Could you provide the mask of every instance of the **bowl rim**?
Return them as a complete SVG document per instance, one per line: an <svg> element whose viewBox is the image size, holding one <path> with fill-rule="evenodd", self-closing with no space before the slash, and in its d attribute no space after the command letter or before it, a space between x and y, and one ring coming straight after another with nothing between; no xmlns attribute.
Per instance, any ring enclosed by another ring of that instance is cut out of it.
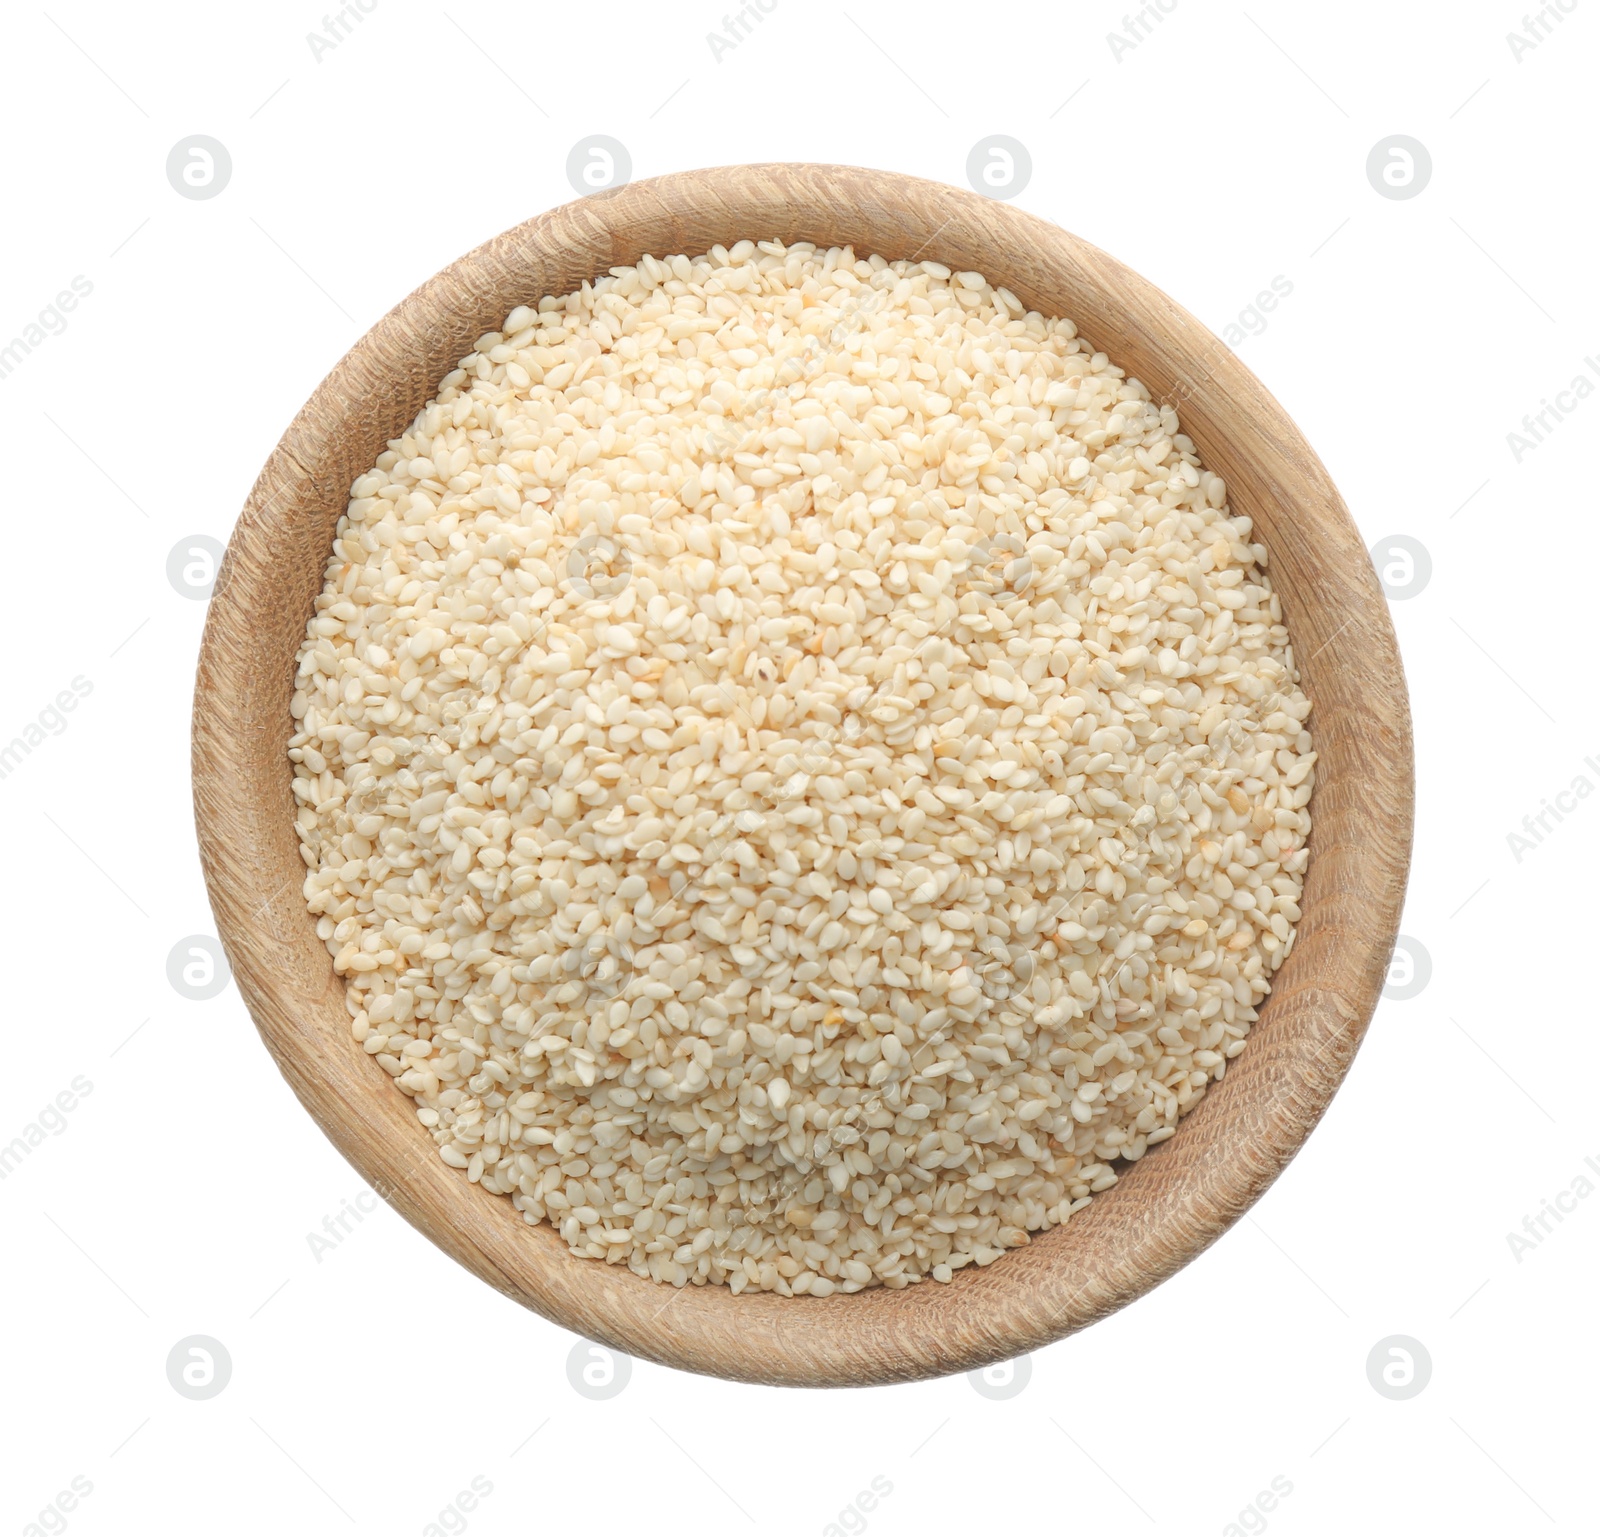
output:
<svg viewBox="0 0 1600 1537"><path fill-rule="evenodd" d="M1411 717L1388 608L1353 520L1320 462L1285 412L1229 348L1152 284L1077 236L1008 204L936 182L858 167L804 163L725 166L641 180L543 212L486 242L428 279L362 336L319 385L268 458L235 526L207 613L195 684L192 759L196 829L213 914L242 996L275 1062L313 1118L360 1174L414 1226L498 1291L576 1333L668 1365L751 1382L833 1386L909 1380L982 1367L1052 1342L1136 1299L1204 1250L1254 1202L1300 1148L1342 1080L1374 1010L1395 940L1409 863L1413 810ZM1094 313L1137 321L1111 355L1160 400L1180 400L1185 429L1253 515L1273 563L1306 573L1280 590L1303 682L1313 699L1319 777L1303 913L1295 945L1241 1054L1169 1139L1065 1225L950 1283L792 1299L713 1286L673 1289L569 1252L558 1236L444 1166L386 1073L351 1039L342 991L282 851L295 843L286 743L293 672L283 668L283 639L312 612L285 613L287 588L315 593L362 449L399 434L478 333L498 328L512 293L570 292L558 275L745 238L805 239L804 229L860 232L857 254L924 255L976 267L1046 313L1067 313L1100 345ZM724 235L698 244L649 244L651 233L719 229ZM1320 694L1338 701L1336 720L1324 720Z"/></svg>

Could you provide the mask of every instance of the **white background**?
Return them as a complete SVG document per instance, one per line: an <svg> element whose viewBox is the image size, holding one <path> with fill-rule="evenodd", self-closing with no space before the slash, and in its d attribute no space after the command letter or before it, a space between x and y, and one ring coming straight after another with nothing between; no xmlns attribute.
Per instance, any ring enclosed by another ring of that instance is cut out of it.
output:
<svg viewBox="0 0 1600 1537"><path fill-rule="evenodd" d="M1518 862L1507 836L1600 758L1593 661L1596 402L1587 400L1518 465L1506 436L1600 352L1592 271L1596 3L1578 0L1555 37L1514 56L1522 4L1177 5L1137 46L1112 52L1128 4L838 6L779 0L754 35L715 58L722 3L558 8L379 1L349 38L315 59L312 5L55 4L10 19L0 133L8 147L0 345L81 274L94 292L1 382L8 568L0 743L23 731L78 676L93 692L6 777L8 1002L0 1145L82 1074L93 1088L2 1181L0 1532L23 1532L77 1475L92 1492L41 1529L93 1533L420 1533L478 1475L494 1490L453 1528L489 1534L613 1528L820 1534L876 1475L892 1485L865 1528L1224 1533L1275 1476L1293 1492L1239 1529L1277 1533L1594 1531L1592 1415L1600 1199L1587 1198L1520 1257L1506 1237L1600 1157L1592 1065L1594 880L1600 805L1588 799ZM831 1393L746 1388L637 1364L623 1393L596 1403L568 1385L569 1335L486 1289L381 1206L319 1261L307 1236L363 1188L279 1079L232 986L206 1003L181 998L166 979L173 945L212 929L190 823L187 714L204 606L168 583L168 551L193 534L221 539L290 416L355 338L415 285L484 238L570 197L568 150L594 132L628 146L635 176L761 158L857 162L965 185L968 151L995 132L1028 146L1033 174L1016 201L1125 259L1220 332L1278 275L1293 291L1239 349L1322 453L1369 543L1407 534L1432 555L1427 587L1393 606L1412 691L1419 761L1418 832L1404 931L1432 957L1426 988L1383 1003L1350 1078L1300 1157L1246 1220L1176 1278L1114 1318L1034 1356L1025 1390L994 1402L963 1379ZM164 175L169 149L197 132L227 145L233 178L213 200L181 199ZM1398 132L1428 147L1432 181L1411 200L1380 197L1365 174L1370 149ZM224 1343L233 1373L219 1396L192 1402L168 1385L168 1351L196 1333ZM1433 1375L1419 1396L1391 1402L1368 1383L1368 1352L1396 1333L1423 1343Z"/></svg>

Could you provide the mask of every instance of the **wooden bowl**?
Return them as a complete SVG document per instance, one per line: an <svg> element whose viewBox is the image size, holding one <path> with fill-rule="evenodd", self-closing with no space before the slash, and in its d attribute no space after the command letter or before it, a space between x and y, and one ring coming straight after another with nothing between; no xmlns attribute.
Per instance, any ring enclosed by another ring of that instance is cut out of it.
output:
<svg viewBox="0 0 1600 1537"><path fill-rule="evenodd" d="M1342 1079L1371 1016L1397 932L1412 830L1412 752L1406 689L1385 602L1357 530L1323 467L1276 401L1207 329L1138 275L1071 234L1003 203L920 179L840 166L771 164L673 174L585 198L534 218L475 250L424 284L355 344L298 414L262 471L234 531L209 610L196 683L193 760L196 823L213 910L241 992L282 1073L338 1149L412 1224L491 1286L567 1328L638 1357L738 1380L815 1386L884 1383L970 1369L1033 1350L1097 1320L1149 1290L1203 1250L1250 1206L1299 1148ZM953 1281L813 1299L694 1286L675 1291L616 1267L575 1257L560 1239L441 1162L406 1097L352 1039L341 984L304 904L287 749L295 661L351 483L408 424L475 340L512 310L641 258L776 237L979 270L1046 316L1063 316L1180 414L1186 430L1269 549L1320 752L1310 859L1297 940L1245 1049L1176 1132L1068 1223Z"/></svg>

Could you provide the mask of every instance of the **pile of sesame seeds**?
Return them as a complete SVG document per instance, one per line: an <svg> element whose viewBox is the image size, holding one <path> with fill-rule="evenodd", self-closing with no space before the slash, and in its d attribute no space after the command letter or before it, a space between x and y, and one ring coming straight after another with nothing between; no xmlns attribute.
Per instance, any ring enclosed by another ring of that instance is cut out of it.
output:
<svg viewBox="0 0 1600 1537"><path fill-rule="evenodd" d="M586 1255L662 1280L815 1295L949 1278L1065 1221L1175 1127L1242 1046L1298 921L1315 756L1266 554L1166 408L1075 334L972 273L812 247L745 242L701 256L653 258L507 316L353 488L301 654L290 748L309 906L346 986L355 1037L412 1099L442 1158Z"/></svg>

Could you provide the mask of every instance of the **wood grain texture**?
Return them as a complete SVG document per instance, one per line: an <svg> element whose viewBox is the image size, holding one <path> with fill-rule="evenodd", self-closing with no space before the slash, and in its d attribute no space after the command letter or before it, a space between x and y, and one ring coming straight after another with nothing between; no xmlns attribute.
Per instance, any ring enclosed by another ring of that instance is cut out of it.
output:
<svg viewBox="0 0 1600 1537"><path fill-rule="evenodd" d="M815 1386L881 1383L970 1369L1040 1347L1129 1303L1194 1257L1249 1208L1302 1144L1345 1074L1373 1010L1396 934L1412 831L1412 752L1407 694L1386 606L1362 541L1325 470L1284 412L1226 347L1184 310L1113 258L1034 216L963 190L887 173L828 165L759 165L681 173L599 194L539 216L480 247L423 285L356 343L294 420L257 481L235 529L209 610L196 684L192 773L199 843L216 921L242 994L274 1059L312 1116L360 1173L424 1234L499 1291L568 1328L636 1356L734 1379ZM574 1257L559 1238L443 1164L406 1098L351 1039L340 983L304 905L286 744L295 660L350 484L409 423L476 339L513 309L640 259L775 236L979 270L1046 315L1061 315L1180 413L1184 427L1269 549L1320 751L1310 861L1297 940L1244 1051L1172 1137L1066 1225L949 1284L795 1300L710 1286L673 1291L621 1269Z"/></svg>

